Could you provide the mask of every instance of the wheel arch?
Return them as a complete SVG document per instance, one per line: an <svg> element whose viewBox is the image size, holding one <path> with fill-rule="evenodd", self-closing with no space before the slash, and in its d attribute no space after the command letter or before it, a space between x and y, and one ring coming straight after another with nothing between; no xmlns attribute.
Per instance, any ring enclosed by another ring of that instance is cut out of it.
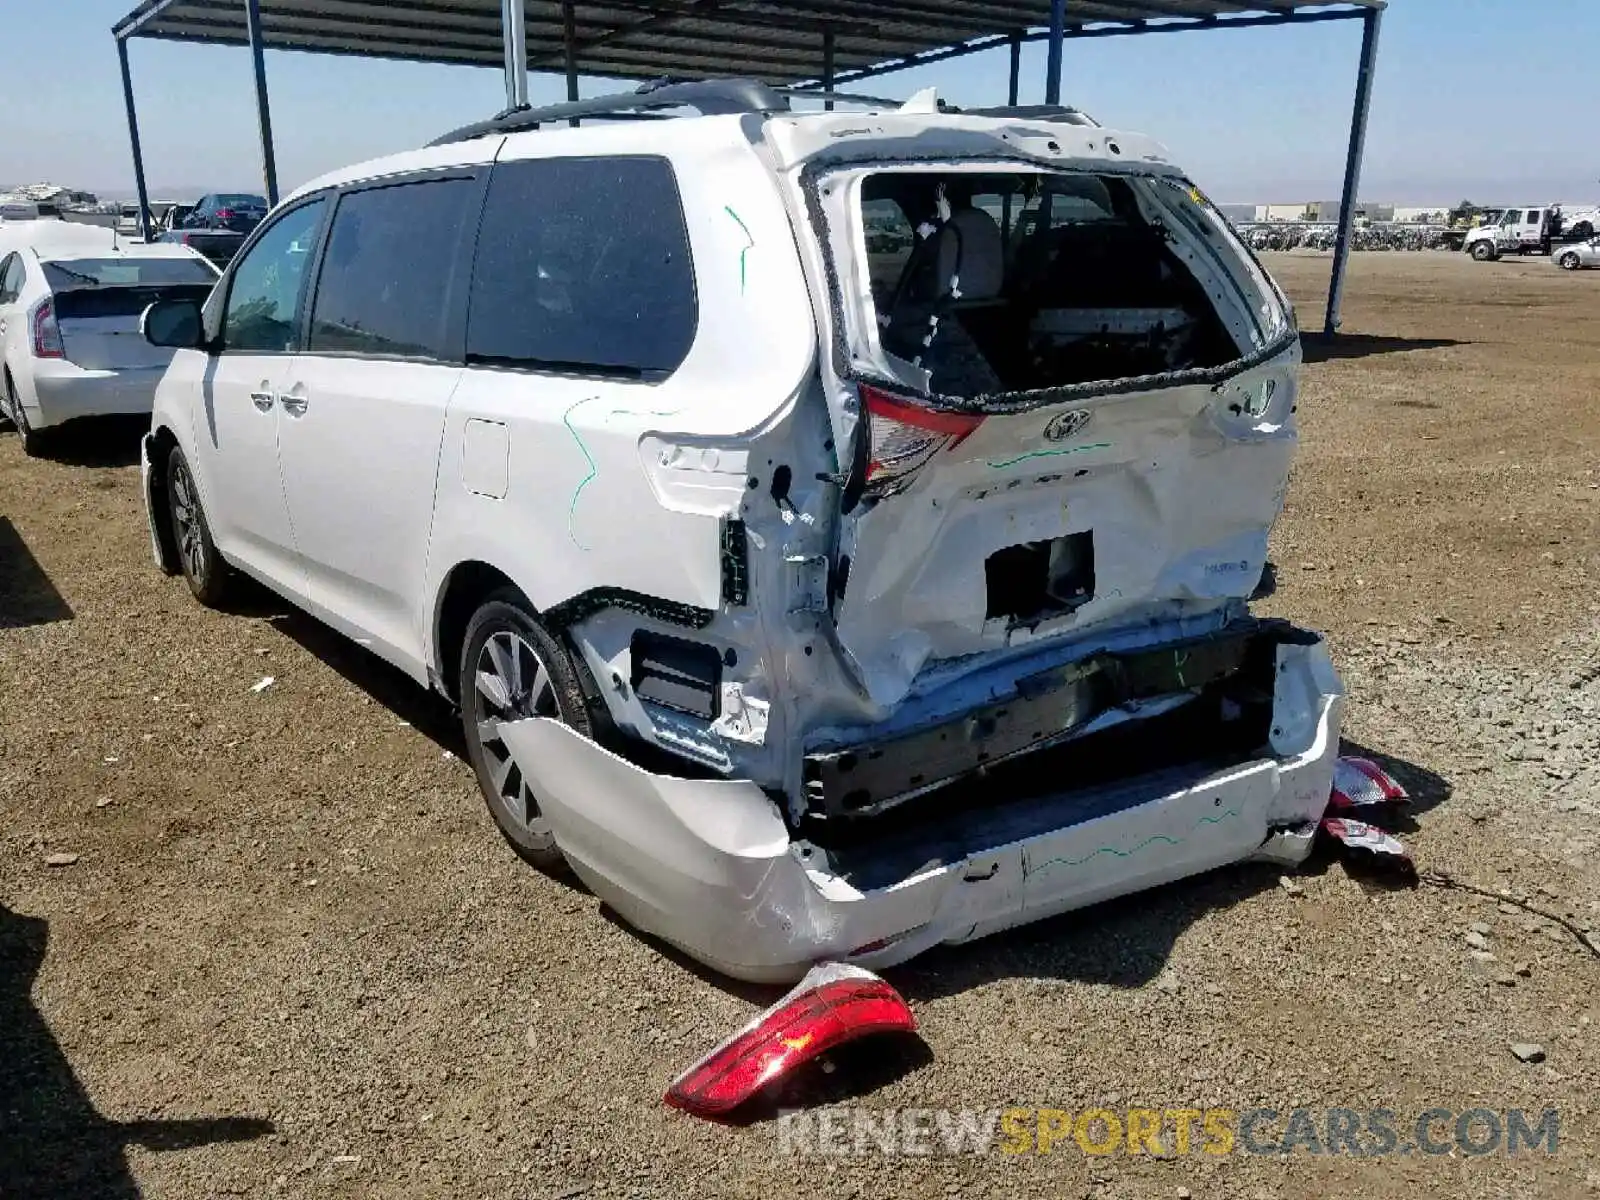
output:
<svg viewBox="0 0 1600 1200"><path fill-rule="evenodd" d="M155 534L155 546L162 570L169 574L178 574L181 569L178 564L178 535L173 530L173 506L166 490L166 465L179 445L178 436L167 426L158 423L150 432L150 474L144 489L144 502L150 506L150 531Z"/></svg>
<svg viewBox="0 0 1600 1200"><path fill-rule="evenodd" d="M434 603L431 623L432 639L429 667L435 688L454 702L460 702L456 677L467 627L476 611L491 594L509 588L517 592L530 612L538 615L525 590L499 568L481 560L466 560L453 566L442 580Z"/></svg>

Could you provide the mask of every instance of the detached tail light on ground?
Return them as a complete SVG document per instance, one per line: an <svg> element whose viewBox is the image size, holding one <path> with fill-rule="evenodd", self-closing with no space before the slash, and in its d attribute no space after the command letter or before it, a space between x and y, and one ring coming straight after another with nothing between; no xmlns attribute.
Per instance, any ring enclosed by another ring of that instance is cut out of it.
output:
<svg viewBox="0 0 1600 1200"><path fill-rule="evenodd" d="M33 356L43 359L65 359L64 345L54 312L53 301L47 298L34 309L32 321Z"/></svg>
<svg viewBox="0 0 1600 1200"><path fill-rule="evenodd" d="M768 1085L838 1045L870 1034L914 1031L917 1023L907 1004L893 987L870 971L833 962L814 967L793 990L677 1078L664 1096L666 1104L703 1117L720 1117L733 1111Z"/></svg>
<svg viewBox="0 0 1600 1200"><path fill-rule="evenodd" d="M870 446L866 483L868 492L886 493L906 484L917 471L941 451L959 444L981 424L983 416L929 409L913 401L870 386L861 385L860 396L867 418Z"/></svg>
<svg viewBox="0 0 1600 1200"><path fill-rule="evenodd" d="M1334 778L1329 808L1335 812L1403 803L1408 797L1405 789L1372 760L1351 756L1341 756L1335 761Z"/></svg>

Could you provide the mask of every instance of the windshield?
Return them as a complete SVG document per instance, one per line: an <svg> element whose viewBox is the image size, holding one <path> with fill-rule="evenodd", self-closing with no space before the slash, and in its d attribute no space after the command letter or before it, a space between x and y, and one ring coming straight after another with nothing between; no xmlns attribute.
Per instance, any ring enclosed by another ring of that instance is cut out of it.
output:
<svg viewBox="0 0 1600 1200"><path fill-rule="evenodd" d="M857 358L934 394L969 397L1221 367L1288 341L1293 328L1282 295L1215 208L1190 183L1172 178L1015 169L910 167L856 171L837 204L856 225L858 270L839 274L861 284L844 315Z"/></svg>
<svg viewBox="0 0 1600 1200"><path fill-rule="evenodd" d="M264 197L247 194L225 194L217 196L217 201L220 206L247 207L267 208L267 203Z"/></svg>
<svg viewBox="0 0 1600 1200"><path fill-rule="evenodd" d="M72 290L82 288L160 286L215 283L218 274L206 263L199 259L177 257L145 258L125 258L67 260L42 263L43 270L52 290Z"/></svg>

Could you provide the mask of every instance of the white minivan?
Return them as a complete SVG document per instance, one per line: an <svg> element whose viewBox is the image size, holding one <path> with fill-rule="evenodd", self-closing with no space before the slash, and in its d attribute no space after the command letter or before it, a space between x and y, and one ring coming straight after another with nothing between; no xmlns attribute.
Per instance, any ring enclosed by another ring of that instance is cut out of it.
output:
<svg viewBox="0 0 1600 1200"><path fill-rule="evenodd" d="M853 111L794 112L787 95L748 81L708 81L507 114L416 151L331 174L291 195L257 229L207 303L157 303L144 316L146 336L178 351L160 389L144 457L156 559L214 603L235 570L254 577L456 702L487 806L507 839L535 864L566 863L621 915L723 972L752 980L790 980L825 958L875 966L1238 860L1300 861L1326 804L1339 737L1342 690L1318 635L1251 614L1294 447L1298 338L1284 297L1204 196L1149 138L1109 131L1071 109L951 111L928 95Z"/></svg>

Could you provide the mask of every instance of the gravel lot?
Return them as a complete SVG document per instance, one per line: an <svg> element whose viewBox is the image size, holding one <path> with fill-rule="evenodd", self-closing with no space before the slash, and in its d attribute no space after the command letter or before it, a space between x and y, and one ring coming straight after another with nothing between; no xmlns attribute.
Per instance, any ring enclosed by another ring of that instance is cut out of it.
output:
<svg viewBox="0 0 1600 1200"><path fill-rule="evenodd" d="M1266 607L1328 631L1352 695L1348 738L1386 760L1419 797L1410 839L1420 864L1562 918L1571 930L1509 902L1441 886L1379 891L1326 864L1298 876L1298 895L1263 868L1228 870L919 961L890 975L916 1007L928 1048L860 1045L803 1097L887 1107L1385 1107L1409 1119L1424 1108L1560 1109L1558 1155L1086 1157L1068 1143L1050 1155L797 1157L783 1153L776 1122L710 1126L662 1108L664 1084L774 994L718 983L607 918L590 895L524 868L493 833L447 711L408 682L263 593L230 615L205 611L149 564L132 428L105 430L37 463L0 438L0 1197L418 1196L423 1197L1039 1195L1104 1197L1577 1196L1600 1188L1599 956L1577 936L1600 922L1600 274L1566 275L1539 261L1476 265L1457 254L1357 255L1343 343L1309 347L1301 409L1305 440L1274 549L1282 586ZM1309 326L1319 325L1327 256L1268 256ZM1542 1045L1543 1063L1519 1062L1511 1043Z"/></svg>

